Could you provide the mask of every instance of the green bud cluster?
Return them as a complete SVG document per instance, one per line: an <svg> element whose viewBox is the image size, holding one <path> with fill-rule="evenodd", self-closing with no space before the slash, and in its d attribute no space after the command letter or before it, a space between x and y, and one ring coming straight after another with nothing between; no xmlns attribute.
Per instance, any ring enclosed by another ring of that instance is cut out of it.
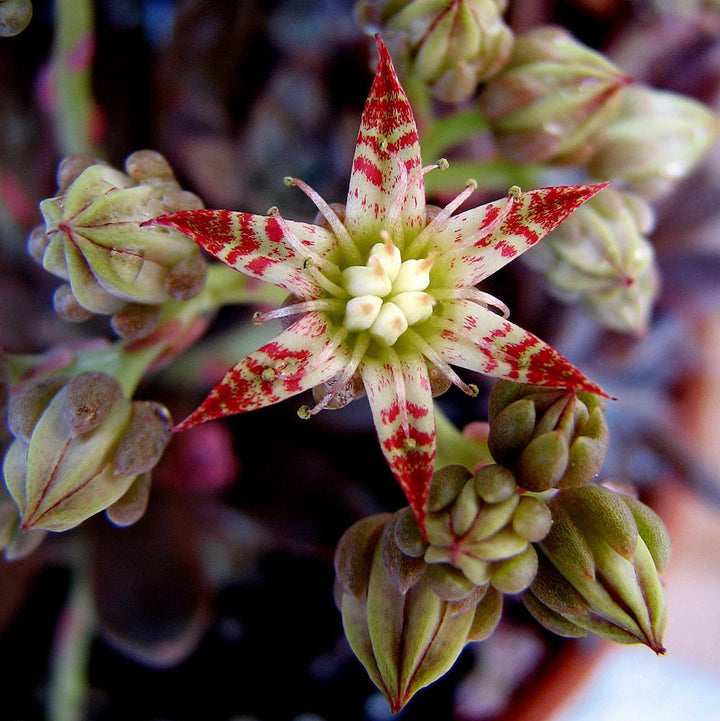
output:
<svg viewBox="0 0 720 721"><path fill-rule="evenodd" d="M104 509L109 519L118 525L128 525L138 519L145 510L149 494L150 472L161 456L167 442L171 423L168 411L162 405L152 402L130 401L124 397L119 384L111 375L98 372L85 372L73 377L51 376L27 382L11 396L8 407L8 427L14 439L4 456L3 475L8 492L17 507L12 525L6 525L3 537L6 547L19 534L38 531L63 531L71 528Z"/></svg>
<svg viewBox="0 0 720 721"><path fill-rule="evenodd" d="M537 162L575 163L587 159L598 134L619 110L621 91L629 79L603 55L583 45L564 29L546 26L537 28L517 37L509 60L501 72L487 84L479 98L480 106L488 121L500 151L507 157L520 163Z"/></svg>
<svg viewBox="0 0 720 721"><path fill-rule="evenodd" d="M720 119L716 113L696 100L674 92L654 89L640 84L633 84L624 91L618 115L604 130L587 168L594 177L622 182L632 189L651 199L659 198L671 191L679 181L688 176L706 156L718 137L720 130Z"/></svg>
<svg viewBox="0 0 720 721"><path fill-rule="evenodd" d="M113 329L122 337L135 339L147 336L154 330L159 319L161 305L171 299L185 300L199 293L205 282L207 264L197 245L181 233L166 227L142 224L164 213L201 208L203 203L193 194L181 189L165 159L155 151L143 150L132 154L125 161L125 174L94 158L83 156L69 156L58 167L58 189L56 197L42 201L40 205L45 224L31 231L28 241L29 254L47 270L67 282L57 289L54 299L55 309L64 319L75 322L86 320L94 314L112 315Z"/></svg>
<svg viewBox="0 0 720 721"><path fill-rule="evenodd" d="M603 415L604 405L603 400L592 394L578 393L562 389L549 389L503 381L499 381L492 390L489 405L489 425L488 446L494 460L511 471L518 485L527 491L540 492L553 488L563 488L587 484L593 481L603 464L608 446L608 429Z"/></svg>
<svg viewBox="0 0 720 721"><path fill-rule="evenodd" d="M530 585L537 570L537 554L532 543L542 539L550 530L551 516L546 504L538 498L520 493L512 472L498 465L490 464L479 469L475 475L459 464L437 470L433 477L425 526L427 541L422 539L409 510L401 512L396 525L395 538L399 548L408 556L421 558L430 565L428 570L436 593L452 601L454 595L488 583L501 593L519 593Z"/></svg>
<svg viewBox="0 0 720 721"><path fill-rule="evenodd" d="M545 239L522 257L526 262L543 273L548 283L548 289L555 296L567 302L578 302L604 325L620 332L643 333L647 327L654 302L659 290L659 276L653 247L647 237L652 232L655 222L654 211L641 196L608 187L581 207Z"/></svg>
<svg viewBox="0 0 720 721"><path fill-rule="evenodd" d="M539 543L540 565L535 581L522 598L528 610L541 624L559 635L573 637L583 636L589 631L616 642L632 644L644 643L658 653L664 653L662 638L666 620L666 611L663 589L658 577L669 561L670 543L666 529L656 513L636 499L596 485L560 490L548 504L552 513L553 523L549 534Z"/></svg>
<svg viewBox="0 0 720 721"><path fill-rule="evenodd" d="M485 639L494 631L502 612L502 595L490 585L473 585L453 569L426 563L422 557L405 554L396 540L406 532L409 520L414 523L408 508L396 514L381 514L363 519L347 530L338 543L335 555L336 583L336 602L341 611L345 634L355 654L365 667L371 679L386 697L393 712L399 711L418 690L438 679L449 670L467 643Z"/></svg>
<svg viewBox="0 0 720 721"><path fill-rule="evenodd" d="M507 61L513 45L513 33L503 21L502 16L507 4L506 0L362 0L356 4L355 12L360 24L372 32L380 31L401 73L418 79L427 85L434 96L442 101L455 103L468 99L475 91L479 83L495 75Z"/></svg>

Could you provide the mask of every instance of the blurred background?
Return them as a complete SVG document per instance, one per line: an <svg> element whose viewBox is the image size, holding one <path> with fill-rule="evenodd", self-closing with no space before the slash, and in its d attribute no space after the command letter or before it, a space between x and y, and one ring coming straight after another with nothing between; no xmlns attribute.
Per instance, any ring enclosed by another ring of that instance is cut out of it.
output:
<svg viewBox="0 0 720 721"><path fill-rule="evenodd" d="M344 530L361 517L405 504L378 450L367 405L361 402L300 424L293 402L203 426L176 437L156 470L149 512L133 527L118 530L99 517L66 534L54 535L26 559L0 564L0 719L70 721L68 696L86 694L85 719L149 721L378 721L391 717L386 704L348 648L333 599L333 547ZM305 179L328 200L344 200L359 118L372 78L372 42L354 19L352 0L98 0L93 4L95 37L68 59L69 72L90 72L94 106L79 141L59 128L53 59L58 3L35 0L30 25L16 37L0 37L0 346L9 353L45 353L59 346L112 337L105 320L70 326L53 314L51 297L58 282L28 258L25 237L41 219L36 203L54 194L57 162L79 142L116 167L134 150L151 147L166 155L182 185L201 196L207 207L262 212L276 204L287 218L311 220L315 212L306 198L281 182L287 174ZM720 716L720 185L718 150L656 205L657 229L652 235L662 286L648 326L640 335L607 330L577 305L563 303L549 294L539 273L516 262L492 278L515 321L550 342L616 398L607 411L612 446L601 478L631 486L666 520L675 554L665 578L669 612L665 658L644 648L614 647L594 639L567 642L542 629L510 598L500 627L488 641L468 647L450 673L416 697L398 718L473 721L624 721L716 721ZM720 111L720 6L699 0L511 0L505 19L516 33L546 23L560 24L592 48L600 49L631 77L661 89L684 93ZM223 371L273 331L249 325L250 309L224 308L199 345L142 386L140 396L160 400L180 419L192 410ZM451 390L440 403L458 426L485 419L491 380L480 378L480 397L470 400ZM75 577L78 558L92 570L88 578ZM85 5L63 0L66 14Z"/></svg>

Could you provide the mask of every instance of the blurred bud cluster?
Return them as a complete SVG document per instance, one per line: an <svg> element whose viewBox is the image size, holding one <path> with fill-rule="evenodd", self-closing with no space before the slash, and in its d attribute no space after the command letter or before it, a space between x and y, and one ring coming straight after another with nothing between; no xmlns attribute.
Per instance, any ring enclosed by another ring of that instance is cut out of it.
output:
<svg viewBox="0 0 720 721"><path fill-rule="evenodd" d="M85 372L71 377L55 375L25 382L10 395L7 412L9 430L14 439L5 453L3 473L8 493L17 508L16 513L4 508L2 537L6 557L15 557L27 553L46 531L64 531L76 526L94 514L104 511L113 523L122 526L135 522L144 512L149 496L151 470L159 460L167 442L171 421L168 411L159 403L127 400L116 378L105 373Z"/></svg>
<svg viewBox="0 0 720 721"><path fill-rule="evenodd" d="M502 615L504 594L520 595L527 609L547 629L564 636L583 636L588 631L620 643L643 643L661 654L666 612L659 576L669 561L670 544L666 529L657 514L639 500L595 484L609 444L602 402L594 396L500 381L491 394L489 448L496 463L483 464L474 474L460 464L442 467L432 477L424 537L410 508L365 518L346 531L335 550L336 598L351 647L396 712L416 691L445 674L468 642L485 640L492 634Z"/></svg>
<svg viewBox="0 0 720 721"><path fill-rule="evenodd" d="M362 26L371 32L381 32L399 70L427 84L436 99L454 104L472 97L479 83L493 76L506 62L513 44L513 33L503 20L502 15L506 8L507 0L461 0L453 2L433 0L412 0L408 2L393 0L363 0L356 5L356 14Z"/></svg>
<svg viewBox="0 0 720 721"><path fill-rule="evenodd" d="M155 151L144 150L133 153L125 161L125 174L94 158L83 156L69 156L58 166L58 195L39 204L45 224L33 230L28 239L29 254L46 269L66 281L57 290L54 297L54 308L63 319L76 322L86 320L94 314L111 315L113 328L122 338L137 339L149 335L158 324L161 304L171 299L186 300L202 290L208 267L196 244L180 233L169 228L142 225L147 221L168 212L201 208L203 204L197 196L181 189L165 159Z"/></svg>

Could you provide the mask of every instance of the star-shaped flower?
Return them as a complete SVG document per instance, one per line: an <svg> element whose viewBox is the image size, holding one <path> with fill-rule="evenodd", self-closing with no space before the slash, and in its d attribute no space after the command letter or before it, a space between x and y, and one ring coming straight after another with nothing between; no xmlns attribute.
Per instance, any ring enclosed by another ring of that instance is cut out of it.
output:
<svg viewBox="0 0 720 721"><path fill-rule="evenodd" d="M366 390L383 453L423 529L436 449L433 394L452 383L473 396L478 388L463 382L450 365L517 382L606 394L546 343L510 322L506 305L474 286L543 238L605 185L545 188L524 193L514 186L505 198L453 216L476 188L472 183L442 210L426 206L423 175L442 163L422 168L417 129L412 111L382 40L378 37L379 66L361 118L346 206L329 205L303 181L289 177L286 182L301 189L318 208L321 225L285 220L274 207L264 216L226 210L196 210L173 213L152 221L182 231L222 262L247 275L275 284L289 293L289 300L279 309L257 316L256 320L283 319L285 328L277 337L233 366L196 411L175 428L182 431L202 422L263 407L313 388L319 400L313 408L303 407L300 415L310 416L327 407L339 407Z"/></svg>

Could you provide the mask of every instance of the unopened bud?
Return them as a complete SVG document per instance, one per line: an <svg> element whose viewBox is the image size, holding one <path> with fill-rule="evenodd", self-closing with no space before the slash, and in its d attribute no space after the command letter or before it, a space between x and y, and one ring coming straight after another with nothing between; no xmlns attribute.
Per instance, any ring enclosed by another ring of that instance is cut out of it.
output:
<svg viewBox="0 0 720 721"><path fill-rule="evenodd" d="M119 475L148 473L160 460L168 441L170 428L172 424L170 414L164 406L156 402L136 401L132 403L132 412L129 425L118 446L115 456L115 470Z"/></svg>
<svg viewBox="0 0 720 721"><path fill-rule="evenodd" d="M464 575L474 585L491 584L504 593L519 593L532 582L537 566L536 554L530 543L545 537L551 525L551 515L544 503L538 499L521 496L512 473L501 466L490 464L480 468L474 477L461 466L451 466L438 470L433 477L430 494L432 500L425 521L427 544L424 559L431 567L436 564L443 568L452 567ZM454 576L448 576L452 588L458 586ZM438 498L442 490L442 501Z"/></svg>
<svg viewBox="0 0 720 721"><path fill-rule="evenodd" d="M401 512L393 517L386 514L359 521L345 533L339 542L335 557L338 597L346 636L355 654L365 667L370 677L387 699L393 712L399 711L418 690L436 680L449 670L468 641L487 637L496 625L501 612L501 600L493 593L483 605L488 589L471 583L454 568L447 566L427 566L421 559L406 557L410 564L422 572L413 574L413 582L398 584L397 569L408 562L398 562L397 555L402 553L395 543L396 527L404 525Z"/></svg>
<svg viewBox="0 0 720 721"><path fill-rule="evenodd" d="M519 486L530 491L539 492L555 487L566 487L590 483L598 474L604 460L608 444L608 432L603 413L604 407L601 399L591 394L545 388L499 381L491 394L489 410L490 432L488 438L488 445L493 458L499 463L512 471Z"/></svg>
<svg viewBox="0 0 720 721"><path fill-rule="evenodd" d="M513 33L501 18L505 3L488 0L464 0L460 2L438 2L434 0L412 0L402 3L385 0L365 0L356 4L356 15L364 26L374 31L381 30L385 41L401 73L415 77L426 83L435 97L446 102L460 102L470 97L475 91L479 83L493 76L505 63L511 51L513 40Z"/></svg>
<svg viewBox="0 0 720 721"><path fill-rule="evenodd" d="M524 256L525 261L543 273L548 283L548 291L565 302L578 302L605 326L621 332L644 333L659 289L659 277L653 247L647 236L654 228L654 212L640 196L608 187L584 205L541 243Z"/></svg>
<svg viewBox="0 0 720 721"><path fill-rule="evenodd" d="M657 515L638 501L597 485L561 490L549 503L554 521L551 531L539 546L545 558L527 597L526 605L539 621L553 630L559 629L571 635L580 635L584 629L621 643L643 643L659 653L663 653L662 638L666 617L664 597L658 574L669 556L669 540L663 524ZM648 543L656 550L654 555Z"/></svg>
<svg viewBox="0 0 720 721"><path fill-rule="evenodd" d="M337 544L334 560L336 578L345 591L355 597L361 598L366 594L372 562L378 541L386 526L393 517L389 514L379 514L359 520L345 532Z"/></svg>
<svg viewBox="0 0 720 721"><path fill-rule="evenodd" d="M144 224L149 220L167 212L201 208L203 203L195 196L181 189L164 159L153 151L141 151L128 158L129 175L118 171L95 159L84 156L71 156L61 163L58 172L58 195L39 204L45 222L44 239L34 230L28 242L28 251L50 272L68 281L70 292L87 313L115 314L127 303L150 305L162 304L171 298L186 299L200 292L205 279L206 265L197 245L181 233L169 228ZM81 318L64 293L57 301L59 311L74 320Z"/></svg>
<svg viewBox="0 0 720 721"><path fill-rule="evenodd" d="M149 500L151 485L151 473L145 473L136 477L130 487L120 498L107 508L105 512L108 519L115 525L121 527L129 526L137 522L145 513Z"/></svg>
<svg viewBox="0 0 720 721"><path fill-rule="evenodd" d="M53 295L53 308L58 315L65 321L73 323L80 323L88 320L94 315L80 304L74 295L69 284L63 283L58 287Z"/></svg>
<svg viewBox="0 0 720 721"><path fill-rule="evenodd" d="M3 464L3 475L7 489L19 512L19 532L26 534L32 530L64 531L77 525L92 515L112 506L130 490L139 475L145 474L157 463L164 447L170 422L167 412L157 404L137 402L132 403L123 396L117 381L106 373L86 372L70 378L55 377L29 383L11 398L9 411L10 429L15 439L6 452ZM126 523L132 518L137 518L144 508L143 492L139 485L116 515Z"/></svg>
<svg viewBox="0 0 720 721"><path fill-rule="evenodd" d="M601 54L583 45L563 29L554 27L539 27L517 38L510 58L500 74L491 80L480 95L480 105L488 120L497 143L503 155L518 162L581 162L587 158L599 132L618 112L620 90L628 83L628 78Z"/></svg>
<svg viewBox="0 0 720 721"><path fill-rule="evenodd" d="M67 378L58 376L29 382L13 395L8 406L8 427L13 436L28 444L33 431L40 417L59 390L67 382Z"/></svg>
<svg viewBox="0 0 720 721"><path fill-rule="evenodd" d="M602 135L601 141L589 163L589 170L595 177L625 182L633 189L651 199L661 197L673 189L678 182L689 175L705 157L720 133L720 120L715 112L692 98L676 93L635 84L625 89L619 114L606 128Z"/></svg>
<svg viewBox="0 0 720 721"><path fill-rule="evenodd" d="M87 433L97 427L104 419L122 396L122 392L118 381L108 374L97 372L88 372L72 378L66 383L61 411L63 420L72 435L76 436Z"/></svg>
<svg viewBox="0 0 720 721"><path fill-rule="evenodd" d="M151 305L144 305L133 303L128 303L112 316L111 323L113 330L121 337L130 340L138 340L149 336L156 328L160 319L161 311L159 306Z"/></svg>

